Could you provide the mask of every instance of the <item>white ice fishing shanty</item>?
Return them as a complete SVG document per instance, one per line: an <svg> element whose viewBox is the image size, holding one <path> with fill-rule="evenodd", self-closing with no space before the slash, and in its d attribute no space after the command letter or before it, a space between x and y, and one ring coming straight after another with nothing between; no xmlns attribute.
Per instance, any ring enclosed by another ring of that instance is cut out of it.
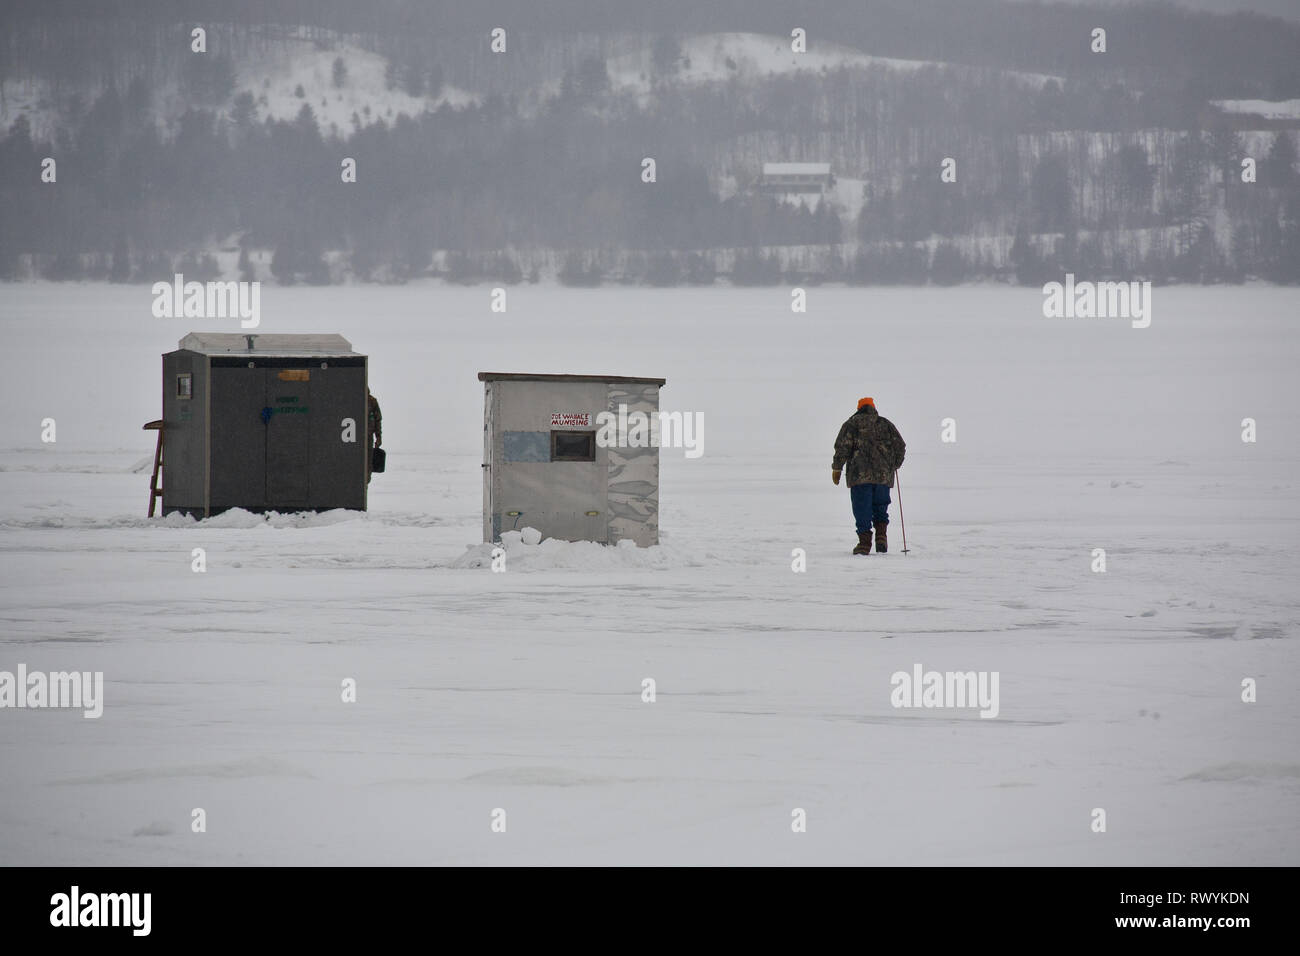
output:
<svg viewBox="0 0 1300 956"><path fill-rule="evenodd" d="M656 443L621 440L598 440L603 421L640 415L657 422L660 390L666 379L600 375L537 374L480 372L477 378L485 383L483 487L483 532L486 543L499 540L503 531L536 528L545 537L615 544L626 539L647 547L658 543L659 448Z"/></svg>

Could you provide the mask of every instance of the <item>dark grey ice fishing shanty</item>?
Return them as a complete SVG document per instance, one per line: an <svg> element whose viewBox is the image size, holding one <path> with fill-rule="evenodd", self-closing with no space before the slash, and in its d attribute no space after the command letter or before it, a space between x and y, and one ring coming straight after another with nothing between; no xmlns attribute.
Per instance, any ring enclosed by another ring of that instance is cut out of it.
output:
<svg viewBox="0 0 1300 956"><path fill-rule="evenodd" d="M367 437L367 357L354 351L348 340L337 334L257 334L197 332L181 338L178 349L163 355L163 419L145 426L161 428L162 513L183 512L203 517L236 507L252 511L286 511L366 508L369 451Z"/></svg>

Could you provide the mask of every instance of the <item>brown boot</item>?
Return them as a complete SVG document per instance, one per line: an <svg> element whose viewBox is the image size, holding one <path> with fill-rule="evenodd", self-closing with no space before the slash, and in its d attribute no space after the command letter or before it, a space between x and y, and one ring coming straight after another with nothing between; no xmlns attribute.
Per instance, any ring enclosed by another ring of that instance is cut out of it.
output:
<svg viewBox="0 0 1300 956"><path fill-rule="evenodd" d="M876 522L874 525L876 536L876 548L878 553L886 553L888 549L887 544L887 523L883 522Z"/></svg>
<svg viewBox="0 0 1300 956"><path fill-rule="evenodd" d="M859 541L852 553L856 555L866 555L871 553L871 545L872 535L871 531L858 532Z"/></svg>

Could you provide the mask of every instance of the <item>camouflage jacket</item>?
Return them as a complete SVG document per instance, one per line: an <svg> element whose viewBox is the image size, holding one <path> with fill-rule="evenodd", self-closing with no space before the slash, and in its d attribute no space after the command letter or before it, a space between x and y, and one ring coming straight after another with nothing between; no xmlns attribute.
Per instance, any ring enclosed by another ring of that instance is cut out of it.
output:
<svg viewBox="0 0 1300 956"><path fill-rule="evenodd" d="M853 486L866 483L884 484L893 487L894 473L902 464L905 456L905 443L897 428L887 419L881 417L873 406L866 404L843 424L835 442L832 469L839 471L847 464L847 486Z"/></svg>
<svg viewBox="0 0 1300 956"><path fill-rule="evenodd" d="M379 404L376 398L368 392L367 399L367 434L370 444L377 445L382 445L382 415Z"/></svg>

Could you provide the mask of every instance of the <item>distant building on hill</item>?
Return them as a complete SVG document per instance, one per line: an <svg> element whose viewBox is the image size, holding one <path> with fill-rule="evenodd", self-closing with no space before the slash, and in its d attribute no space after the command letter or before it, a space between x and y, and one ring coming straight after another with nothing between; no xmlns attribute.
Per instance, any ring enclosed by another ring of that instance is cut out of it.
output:
<svg viewBox="0 0 1300 956"><path fill-rule="evenodd" d="M835 180L829 163L764 163L762 174L757 185L760 192L771 194L802 194L823 195L835 185Z"/></svg>

